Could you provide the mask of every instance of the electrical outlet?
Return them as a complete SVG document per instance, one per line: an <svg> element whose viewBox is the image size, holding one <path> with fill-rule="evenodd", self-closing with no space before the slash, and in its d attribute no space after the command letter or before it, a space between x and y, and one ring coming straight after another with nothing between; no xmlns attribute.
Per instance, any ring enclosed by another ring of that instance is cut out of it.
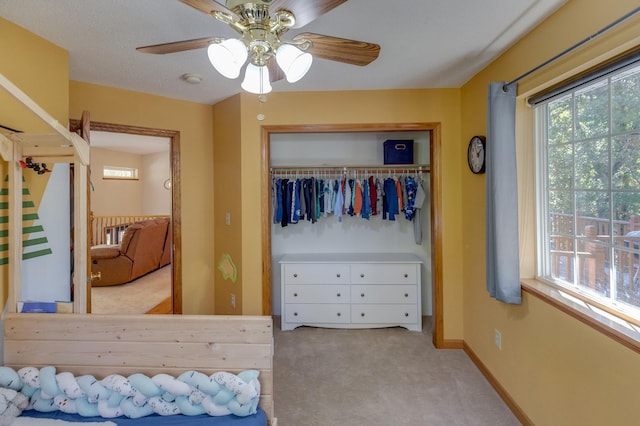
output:
<svg viewBox="0 0 640 426"><path fill-rule="evenodd" d="M230 303L232 308L234 308L236 307L236 303L235 294L232 293L230 296Z"/></svg>
<svg viewBox="0 0 640 426"><path fill-rule="evenodd" d="M501 337L501 333L499 330L495 329L494 331L494 335L495 345L499 350L502 350Z"/></svg>

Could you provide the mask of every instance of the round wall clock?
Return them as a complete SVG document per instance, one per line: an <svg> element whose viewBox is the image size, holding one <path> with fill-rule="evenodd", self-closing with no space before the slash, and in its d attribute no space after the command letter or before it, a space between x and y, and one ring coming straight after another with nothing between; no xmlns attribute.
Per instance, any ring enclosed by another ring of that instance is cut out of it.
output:
<svg viewBox="0 0 640 426"><path fill-rule="evenodd" d="M480 174L485 172L485 164L486 144L486 140L484 136L473 136L470 141L468 147L468 164L471 171L475 174Z"/></svg>

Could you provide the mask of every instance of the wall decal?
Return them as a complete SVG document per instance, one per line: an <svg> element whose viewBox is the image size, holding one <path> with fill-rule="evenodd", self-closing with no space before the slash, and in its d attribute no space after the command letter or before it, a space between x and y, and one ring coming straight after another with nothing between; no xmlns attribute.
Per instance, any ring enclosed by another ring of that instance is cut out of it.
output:
<svg viewBox="0 0 640 426"><path fill-rule="evenodd" d="M232 259L231 255L227 254L223 254L217 266L218 270L222 273L223 278L226 280L231 280L234 284L237 279L237 269Z"/></svg>

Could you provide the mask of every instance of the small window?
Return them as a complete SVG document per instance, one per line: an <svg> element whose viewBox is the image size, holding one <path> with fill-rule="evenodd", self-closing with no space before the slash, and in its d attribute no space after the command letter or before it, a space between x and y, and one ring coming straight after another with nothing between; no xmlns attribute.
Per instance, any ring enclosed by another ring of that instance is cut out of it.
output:
<svg viewBox="0 0 640 426"><path fill-rule="evenodd" d="M103 171L103 178L106 179L136 180L138 179L138 169L136 168L125 167L111 166L104 166Z"/></svg>

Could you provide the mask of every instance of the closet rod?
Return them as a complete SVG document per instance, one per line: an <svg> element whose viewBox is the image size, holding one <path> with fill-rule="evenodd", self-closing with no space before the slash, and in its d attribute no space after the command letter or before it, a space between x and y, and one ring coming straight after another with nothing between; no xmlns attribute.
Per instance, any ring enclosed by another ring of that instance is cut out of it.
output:
<svg viewBox="0 0 640 426"><path fill-rule="evenodd" d="M408 164L404 165L400 164L388 165L330 165L308 166L274 166L270 169L272 173L291 171L307 171L311 172L322 171L346 172L355 171L369 171L373 170L380 171L395 171L430 172L430 165L426 164Z"/></svg>
<svg viewBox="0 0 640 426"><path fill-rule="evenodd" d="M588 37L577 43L551 58L535 67L513 80L503 84L503 91L508 92L508 86L518 82L551 63L557 60L587 43L623 22L640 12L640 7L637 7L628 13Z"/></svg>

